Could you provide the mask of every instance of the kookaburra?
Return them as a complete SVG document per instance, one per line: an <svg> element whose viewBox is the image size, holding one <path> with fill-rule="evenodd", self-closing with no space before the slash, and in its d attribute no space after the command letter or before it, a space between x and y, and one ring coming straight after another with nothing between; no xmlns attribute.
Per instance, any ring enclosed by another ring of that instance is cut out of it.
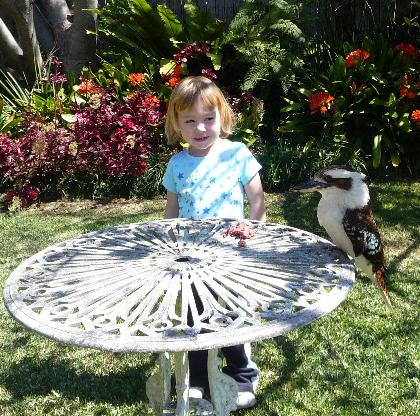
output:
<svg viewBox="0 0 420 416"><path fill-rule="evenodd" d="M370 199L366 175L348 167L332 166L323 169L315 174L314 178L292 187L290 191L301 192L311 192L318 191L321 195L317 210L317 215L320 225L325 229L333 243L353 258L358 269L367 275L377 285L387 305L392 309L392 304L387 290L385 278L384 253L380 235L373 217L369 203Z"/></svg>

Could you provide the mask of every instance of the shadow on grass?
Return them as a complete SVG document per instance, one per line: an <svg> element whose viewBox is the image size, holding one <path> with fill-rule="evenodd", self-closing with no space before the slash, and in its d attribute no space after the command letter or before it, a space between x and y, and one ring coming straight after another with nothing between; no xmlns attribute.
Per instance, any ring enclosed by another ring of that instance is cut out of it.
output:
<svg viewBox="0 0 420 416"><path fill-rule="evenodd" d="M154 365L152 361L132 368L126 369L121 372L102 375L97 375L87 372L83 373L73 368L70 363L60 362L50 359L38 362L25 357L22 361L9 367L8 372L3 375L4 380L3 384L12 395L9 404L16 403L28 396L44 396L54 391L71 399L78 398L87 402L103 402L116 405L121 404L132 404L148 400L145 391L146 381Z"/></svg>
<svg viewBox="0 0 420 416"><path fill-rule="evenodd" d="M372 209L377 218L382 220L391 226L399 225L410 226L414 226L418 227L420 215L420 194L418 188L413 189L409 189L409 184L399 184L401 188L397 188L398 184L389 184L389 186L382 186L380 187L374 186L370 188L371 202ZM392 208L388 207L387 203L392 203Z"/></svg>
<svg viewBox="0 0 420 416"><path fill-rule="evenodd" d="M322 237L326 236L324 229L319 224L317 218L316 209L320 196L316 194L311 194L303 195L291 192L286 192L282 201L279 197L278 209L281 216L282 215L287 225L311 232Z"/></svg>
<svg viewBox="0 0 420 416"><path fill-rule="evenodd" d="M296 347L293 342L292 342L285 337L281 336L273 339L276 345L281 351L281 352L285 358L285 362L283 367L279 371L280 377L277 379L275 384L279 387L285 385L290 382L291 377L302 362L297 359L297 352ZM300 387L304 387L303 385ZM271 385L270 388L271 391Z"/></svg>
<svg viewBox="0 0 420 416"><path fill-rule="evenodd" d="M306 367L311 364L305 364L301 358L297 358L298 354L298 349L296 345L285 337L276 337L274 341L278 350L279 354L283 354L285 359L284 364L276 370L279 376L264 389L260 391L261 403L266 403L272 400L287 400L290 405L289 391L296 390L303 392L307 390L309 396L314 394L314 383L316 383L318 389L329 396L333 401L333 405L337 410L349 408L353 406L357 403L358 407L363 406L363 411L367 414L374 414L376 407L375 403L370 396L370 392L366 392L361 388L357 384L351 377L351 371L340 353L330 341L324 339L324 347L327 351L327 356L325 359L325 364L319 367L320 372L314 372L310 378L299 370L300 366ZM307 406L304 401L298 400L292 404L297 407L302 414L313 414L313 409ZM313 352L312 350L313 357L308 357L308 361L313 361L318 353L316 346ZM277 398L273 398L273 394L279 390L285 390ZM306 327L300 331L312 331L312 327ZM278 414L268 412L267 415L273 416ZM353 393L348 394L349 390Z"/></svg>

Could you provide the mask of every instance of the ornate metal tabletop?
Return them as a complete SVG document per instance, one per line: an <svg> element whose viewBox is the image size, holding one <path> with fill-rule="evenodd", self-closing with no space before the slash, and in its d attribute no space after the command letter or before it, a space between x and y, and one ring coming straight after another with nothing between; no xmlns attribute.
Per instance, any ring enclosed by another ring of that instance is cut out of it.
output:
<svg viewBox="0 0 420 416"><path fill-rule="evenodd" d="M237 221L223 220L197 220L171 219L122 225L89 233L50 247L24 261L8 278L4 291L5 304L10 313L27 327L51 338L69 344L106 350L131 352L142 351L156 352L207 349L239 344L276 336L308 323L334 309L346 297L354 281L354 268L347 255L327 241L308 232L278 224L247 221L254 235L247 240L239 240L228 232ZM197 292L204 308L202 314L197 311L193 291ZM192 315L193 325L187 326L188 309Z"/></svg>

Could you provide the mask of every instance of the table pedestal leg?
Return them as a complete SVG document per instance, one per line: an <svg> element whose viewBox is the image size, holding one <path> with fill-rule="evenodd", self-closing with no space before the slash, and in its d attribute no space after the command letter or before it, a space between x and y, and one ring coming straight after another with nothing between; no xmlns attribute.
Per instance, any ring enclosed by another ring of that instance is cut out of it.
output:
<svg viewBox="0 0 420 416"><path fill-rule="evenodd" d="M216 416L225 416L229 415L230 411L237 410L236 401L238 393L238 386L236 381L231 377L223 373L220 369L221 360L218 354L218 349L213 349L208 351L208 371L209 383L211 398L214 410Z"/></svg>
<svg viewBox="0 0 420 416"><path fill-rule="evenodd" d="M170 403L171 379L171 369L169 353L166 352L159 354L159 363L157 371L146 381L146 393L150 403L158 415L162 415L164 408Z"/></svg>
<svg viewBox="0 0 420 416"><path fill-rule="evenodd" d="M188 352L184 351L174 353L174 369L176 381L177 403L176 412L176 416L188 416L189 412L189 402L188 398L189 388L189 375L188 356Z"/></svg>

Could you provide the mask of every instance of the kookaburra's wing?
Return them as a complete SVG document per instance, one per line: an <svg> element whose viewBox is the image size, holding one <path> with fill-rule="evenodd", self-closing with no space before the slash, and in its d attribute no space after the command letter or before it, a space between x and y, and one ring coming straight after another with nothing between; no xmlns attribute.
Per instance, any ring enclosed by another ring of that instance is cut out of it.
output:
<svg viewBox="0 0 420 416"><path fill-rule="evenodd" d="M362 255L372 264L372 272L379 270L384 270L384 253L380 235L373 217L370 207L367 205L360 209L348 209L345 214L343 220L343 224L345 231L352 243L355 255L355 257Z"/></svg>
<svg viewBox="0 0 420 416"><path fill-rule="evenodd" d="M344 229L352 244L355 256L356 265L362 265L361 269L365 273L377 284L386 303L392 308L392 305L386 285L385 273L384 254L381 238L372 214L371 208L367 205L359 209L348 209L345 214L343 220Z"/></svg>

